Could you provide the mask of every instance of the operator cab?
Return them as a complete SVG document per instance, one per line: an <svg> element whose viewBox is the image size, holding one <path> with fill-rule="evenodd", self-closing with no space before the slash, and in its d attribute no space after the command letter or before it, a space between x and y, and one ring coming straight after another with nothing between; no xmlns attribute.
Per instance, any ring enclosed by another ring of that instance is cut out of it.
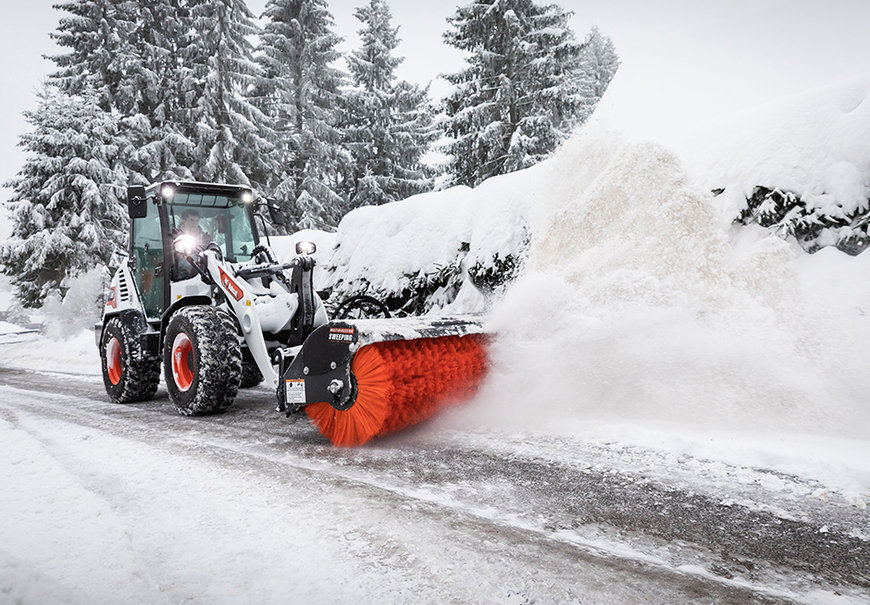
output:
<svg viewBox="0 0 870 605"><path fill-rule="evenodd" d="M174 300L187 296L208 295L208 289L198 277L197 272L184 255L176 251L175 242L179 237L186 238L194 245L204 248L212 244L218 247L226 262L237 263L249 261L259 239L254 223L253 192L248 187L183 181L166 181L147 187L131 187L129 198L131 222L130 255L133 266L133 275L149 321L157 321Z"/></svg>

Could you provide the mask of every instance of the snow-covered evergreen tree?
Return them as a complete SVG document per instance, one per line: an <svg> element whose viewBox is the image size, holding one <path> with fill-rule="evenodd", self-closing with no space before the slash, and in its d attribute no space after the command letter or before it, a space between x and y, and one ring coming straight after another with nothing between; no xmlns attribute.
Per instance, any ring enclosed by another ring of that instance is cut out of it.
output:
<svg viewBox="0 0 870 605"><path fill-rule="evenodd" d="M193 149L191 140L184 135L180 122L182 74L189 70L178 58L191 36L185 0L73 0L56 6L66 12L53 36L59 45L67 49L66 53L50 57L60 68L48 78L51 84L67 94L78 95L96 93L100 109L113 115L121 123L117 141L121 151L121 165L129 170L124 181L145 183L164 177L191 177L187 168Z"/></svg>
<svg viewBox="0 0 870 605"><path fill-rule="evenodd" d="M14 190L8 205L14 224L12 236L0 248L0 264L17 289L18 297L27 306L38 306L51 291L63 292L65 278L74 276L95 266L111 266L116 264L115 253L125 245L127 226L126 206L119 199L123 194L123 172L118 166L118 119L100 109L96 92L86 96L71 96L47 87L41 94L38 110L24 114L35 130L21 137L21 146L29 153L24 166L7 186Z"/></svg>
<svg viewBox="0 0 870 605"><path fill-rule="evenodd" d="M68 49L67 53L48 57L58 66L58 70L50 75L49 80L60 90L70 95L89 94L91 90L96 92L98 104L105 111L111 111L119 107L119 97L127 67L137 61L128 42L133 16L127 3L114 0L70 0L54 6L66 13L60 20L57 31L51 34L58 46Z"/></svg>
<svg viewBox="0 0 870 605"><path fill-rule="evenodd" d="M404 58L392 55L399 43L398 27L392 27L392 16L386 0L369 0L368 4L355 10L355 16L364 24L359 33L363 45L347 58L353 86L348 91L347 125L345 129L346 144L353 156L353 172L348 194L351 207L384 203L401 199L431 189L433 183L425 174L420 162L434 136L432 125L432 114L427 91L404 81L397 81L395 70Z"/></svg>
<svg viewBox="0 0 870 605"><path fill-rule="evenodd" d="M335 226L345 210L345 201L341 194L350 159L342 144L342 134L338 127L343 105L340 88L346 76L332 64L340 57L336 47L341 38L334 33L334 22L325 0L269 0L263 16L266 20L257 57L264 70L255 94L274 131L275 150L272 156L279 169L273 176L269 188L283 208L289 223L300 227L312 221L331 226Z"/></svg>
<svg viewBox="0 0 870 605"><path fill-rule="evenodd" d="M185 122L183 85L188 81L193 70L182 59L194 38L186 0L127 0L122 5L132 17L127 40L134 58L127 67L118 92L118 111L125 116L122 123L128 145L123 151L124 161L130 172L129 181L144 184L168 178L192 179L191 166L195 143L189 137L192 131Z"/></svg>
<svg viewBox="0 0 870 605"><path fill-rule="evenodd" d="M580 121L584 120L582 86L582 47L568 24L570 14L555 4L539 5L530 0L480 0L460 8L448 21L452 27L443 35L448 44L469 53L465 70L446 76L456 87L445 101L446 120L442 122L446 136L451 140L448 151L452 157L450 167L453 183L474 186L491 176L531 166L549 155Z"/></svg>
<svg viewBox="0 0 870 605"><path fill-rule="evenodd" d="M267 119L245 95L261 73L252 56L253 48L248 38L260 33L244 0L188 0L194 36L193 43L185 51L183 58L192 69L184 84L188 123L196 130L190 134L196 145L191 171L197 179L208 181L251 184L260 188L264 184L250 181L249 177L269 153L272 147L263 132L268 132Z"/></svg>
<svg viewBox="0 0 870 605"><path fill-rule="evenodd" d="M609 85L619 66L620 60L616 52L614 44L610 38L601 34L597 26L593 26L590 32L585 39L581 56L582 75L580 88L582 99L581 122L587 120Z"/></svg>

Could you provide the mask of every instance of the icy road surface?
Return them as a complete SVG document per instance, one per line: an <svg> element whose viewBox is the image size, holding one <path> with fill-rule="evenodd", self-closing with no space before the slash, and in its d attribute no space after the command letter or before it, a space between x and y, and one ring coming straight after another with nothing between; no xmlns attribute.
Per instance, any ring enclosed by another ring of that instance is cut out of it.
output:
<svg viewBox="0 0 870 605"><path fill-rule="evenodd" d="M132 405L109 404L98 377L0 368L0 484L0 602L9 603L470 603L870 603L870 524L866 508L810 496L817 487L795 477L620 446L592 446L563 439L426 429L409 432L356 449L333 449L303 417L287 420L275 412L273 394L265 387L242 392L227 414L195 419L177 416L162 387L155 401Z"/></svg>

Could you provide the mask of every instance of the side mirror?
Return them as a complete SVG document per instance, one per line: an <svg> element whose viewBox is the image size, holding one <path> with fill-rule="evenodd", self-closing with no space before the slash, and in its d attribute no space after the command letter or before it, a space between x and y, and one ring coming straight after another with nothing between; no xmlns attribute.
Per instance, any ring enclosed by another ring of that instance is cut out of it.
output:
<svg viewBox="0 0 870 605"><path fill-rule="evenodd" d="M285 222L283 214L280 209L276 201L273 199L266 198L266 203L267 209L269 213L271 221L274 225L281 226L285 226Z"/></svg>
<svg viewBox="0 0 870 605"><path fill-rule="evenodd" d="M138 185L136 186L128 186L127 191L127 199L128 211L130 219L143 218L147 217L147 196L145 186Z"/></svg>

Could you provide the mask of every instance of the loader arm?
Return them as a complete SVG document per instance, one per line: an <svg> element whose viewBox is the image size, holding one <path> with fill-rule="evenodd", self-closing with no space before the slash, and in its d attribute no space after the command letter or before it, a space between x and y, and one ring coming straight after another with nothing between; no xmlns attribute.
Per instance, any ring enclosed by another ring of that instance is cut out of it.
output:
<svg viewBox="0 0 870 605"><path fill-rule="evenodd" d="M201 253L206 261L206 270L213 281L225 296L228 306L237 319L244 339L253 358L266 381L273 386L278 386L278 374L273 368L263 334L262 326L254 305L255 298L248 284L238 276L209 249Z"/></svg>

